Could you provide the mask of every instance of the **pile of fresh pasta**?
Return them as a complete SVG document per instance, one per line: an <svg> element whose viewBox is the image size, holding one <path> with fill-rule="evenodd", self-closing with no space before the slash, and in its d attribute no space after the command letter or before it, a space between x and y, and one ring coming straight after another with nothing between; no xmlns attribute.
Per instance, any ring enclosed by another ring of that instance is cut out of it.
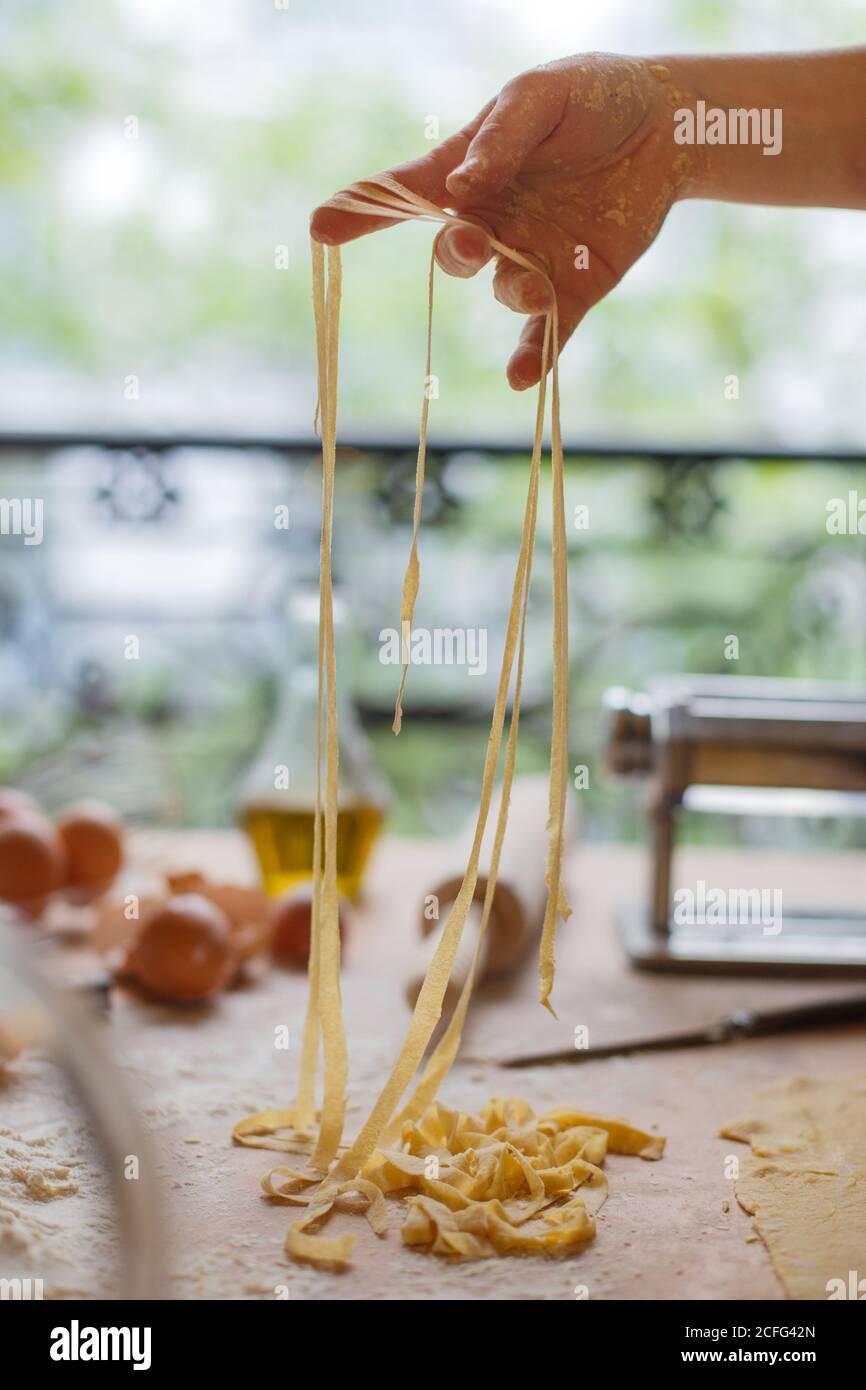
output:
<svg viewBox="0 0 866 1390"><path fill-rule="evenodd" d="M386 1195L399 1194L405 1199L402 1233L404 1242L442 1255L468 1260L512 1253L561 1254L592 1238L595 1232L594 1216L607 1196L607 1179L601 1167L608 1151L655 1159L661 1157L665 1141L619 1121L560 1107L537 1117L525 1101L494 1099L478 1115L450 1110L434 1101L417 1121L406 1121L397 1144L376 1151L361 1175L326 1188L318 1174L278 1165L262 1178L262 1191L275 1201L308 1207L304 1219L291 1225L285 1247L292 1256L339 1269L350 1259L354 1241L352 1234L329 1237L309 1233L342 1197L361 1196L371 1228L381 1237L387 1231ZM298 1151L300 1140L291 1111L257 1115L237 1126L234 1136L241 1144ZM319 1184L319 1192L310 1199L304 1189Z"/></svg>
<svg viewBox="0 0 866 1390"><path fill-rule="evenodd" d="M538 1118L521 1100L493 1100L478 1117L437 1104L438 1091L457 1054L497 882L517 749L529 590L536 531L540 463L550 367L553 591L553 689L545 911L540 948L540 1000L551 1011L556 923L571 913L562 883L563 833L567 779L567 561L558 375L558 325L555 297L545 272L521 253L494 240L494 250L545 278L552 294L545 334L524 520L485 763L476 829L463 883L444 926L397 1059L360 1131L350 1144L343 1143L348 1057L341 1002L336 849L339 770L331 558L335 472L341 260L339 248L311 245L323 470L323 514L320 557L318 748L309 987L297 1101L292 1108L265 1111L240 1122L232 1133L241 1145L308 1154L308 1170L277 1166L262 1181L267 1197L306 1209L290 1226L285 1248L292 1257L336 1268L350 1260L354 1236L326 1237L318 1229L336 1206L363 1207L376 1234L386 1233L386 1194L403 1194L407 1202L402 1230L404 1242L464 1260L517 1251L560 1253L589 1239L608 1186L600 1167L607 1150L660 1158L664 1141L618 1121L570 1110L555 1110ZM502 787L475 958L448 1027L427 1060L408 1100L400 1104L425 1055L437 1022L476 886L480 853L501 757ZM363 215L448 223L454 215L413 193L385 174L338 195L333 205ZM423 393L411 549L402 591L401 631L411 631L420 578L418 553L430 394ZM425 381L431 374L434 259L430 256ZM399 733L408 664L401 671L393 729ZM323 1061L321 1103L315 1104L320 1052ZM510 694L511 713L503 757L501 753Z"/></svg>

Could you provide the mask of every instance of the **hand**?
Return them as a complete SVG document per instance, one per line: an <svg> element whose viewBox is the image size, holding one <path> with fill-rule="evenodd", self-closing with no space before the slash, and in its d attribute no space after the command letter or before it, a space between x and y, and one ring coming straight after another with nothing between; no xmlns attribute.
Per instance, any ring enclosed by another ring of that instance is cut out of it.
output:
<svg viewBox="0 0 866 1390"><path fill-rule="evenodd" d="M437 261L447 273L465 278L475 274L492 256L488 235L520 251L544 267L557 295L560 350L589 309L610 291L655 238L669 209L690 180L692 152L674 142L673 108L692 99L671 82L671 68L665 63L591 53L557 61L518 75L468 126L422 157L387 171L406 187L461 215L461 224L447 226L438 240ZM506 370L510 385L520 391L539 382L545 318L550 293L542 277L498 255L493 286L498 301L529 318ZM343 212L324 203L311 217L311 234L322 242L338 244L394 224L392 220Z"/></svg>

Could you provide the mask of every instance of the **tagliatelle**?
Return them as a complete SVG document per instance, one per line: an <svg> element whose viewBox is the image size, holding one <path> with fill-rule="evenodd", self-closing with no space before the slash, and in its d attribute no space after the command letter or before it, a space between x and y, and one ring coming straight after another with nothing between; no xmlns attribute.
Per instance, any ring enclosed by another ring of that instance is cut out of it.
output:
<svg viewBox="0 0 866 1390"><path fill-rule="evenodd" d="M607 1149L659 1158L663 1142L625 1124L561 1109L537 1119L522 1101L492 1101L478 1118L438 1106L434 1098L458 1051L495 890L515 764L548 374L550 366L553 590L553 693L545 912L539 960L541 1002L551 1011L556 921L571 914L562 883L563 833L567 779L567 684L568 662L567 564L558 378L558 321L554 289L543 269L521 253L492 239L495 251L544 278L550 294L524 520L483 774L478 817L464 880L446 919L397 1059L361 1131L349 1146L341 1145L348 1066L340 994L336 867L338 749L331 575L341 266L339 248L327 248L313 242L313 283L323 467L323 514L320 562L319 704L309 993L296 1107L262 1112L236 1125L233 1138L245 1146L311 1153L311 1173L275 1168L262 1183L267 1197L308 1209L289 1229L285 1248L292 1257L337 1268L350 1258L354 1238L321 1236L316 1229L341 1200L354 1193L366 1200L368 1218L378 1235L384 1232L384 1192L412 1190L403 1231L405 1242L466 1259L519 1250L551 1253L570 1249L594 1234L593 1215L606 1196L606 1180L598 1167ZM434 1033L475 890L481 852L500 756L513 671L512 710L503 768L502 793L475 957L453 1017L402 1111L396 1112ZM382 174L338 195L331 205L363 215L449 223L454 216ZM411 631L420 579L418 550L428 429L434 266L429 271L424 396L421 410L412 537L401 602L401 638ZM315 1086L320 1036L325 1066L321 1115L315 1113ZM393 729L399 733L408 662L403 658ZM299 1189L319 1183L309 1198ZM321 774L323 740L325 756L324 793Z"/></svg>
<svg viewBox="0 0 866 1390"><path fill-rule="evenodd" d="M319 1182L318 1175L276 1166L262 1180L262 1190L271 1200L308 1208L304 1218L291 1226L285 1248L296 1258L337 1269L350 1261L353 1237L323 1237L314 1230L337 1205L354 1195L361 1196L371 1228L380 1236L386 1229L385 1195L404 1196L403 1242L464 1261L517 1252L553 1255L569 1252L595 1236L595 1216L607 1197L608 1184L602 1166L608 1151L654 1159L661 1158L665 1140L618 1121L560 1107L538 1117L524 1101L496 1099L483 1108L480 1117L433 1104L415 1121L406 1121L394 1146L377 1149L361 1176L335 1185L321 1184L312 1196L301 1190ZM292 1112L286 1111L287 1135L259 1135L263 1148L276 1141L293 1145Z"/></svg>

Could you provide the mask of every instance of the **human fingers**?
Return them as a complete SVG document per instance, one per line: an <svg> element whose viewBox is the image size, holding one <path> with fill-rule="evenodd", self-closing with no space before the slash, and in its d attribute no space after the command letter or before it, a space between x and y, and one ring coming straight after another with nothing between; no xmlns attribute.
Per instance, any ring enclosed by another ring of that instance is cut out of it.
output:
<svg viewBox="0 0 866 1390"><path fill-rule="evenodd" d="M443 141L427 154L387 170L391 176L410 190L440 206L453 203L446 186L447 176L463 158L472 138L492 106L492 101L462 130ZM340 209L337 203L340 194L315 208L310 220L311 235L315 240L333 245L345 243L395 224L395 219L354 213Z"/></svg>
<svg viewBox="0 0 866 1390"><path fill-rule="evenodd" d="M507 379L513 389L520 391L537 384L541 379L542 351L547 315L536 315L529 319L521 333L518 345L507 364ZM566 300L560 295L557 300L558 318L558 346L560 352L586 313L586 306L574 300Z"/></svg>
<svg viewBox="0 0 866 1390"><path fill-rule="evenodd" d="M474 275L490 260L492 253L488 232L478 223L467 221L446 224L437 239L435 250L437 262L446 273L462 278L468 278Z"/></svg>
<svg viewBox="0 0 866 1390"><path fill-rule="evenodd" d="M522 74L507 84L471 136L462 160L446 175L447 188L455 196L476 199L498 194L519 172L529 154L552 132L562 116L566 98L566 90L559 76L549 71L535 69Z"/></svg>
<svg viewBox="0 0 866 1390"><path fill-rule="evenodd" d="M521 314L544 314L551 303L551 290L541 275L525 268L505 257L500 256L493 281L494 298L507 307Z"/></svg>

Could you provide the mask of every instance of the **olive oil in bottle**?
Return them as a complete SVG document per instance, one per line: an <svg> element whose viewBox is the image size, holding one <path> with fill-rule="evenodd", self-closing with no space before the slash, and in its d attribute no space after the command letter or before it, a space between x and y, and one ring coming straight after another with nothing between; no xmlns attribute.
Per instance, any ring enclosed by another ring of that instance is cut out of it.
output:
<svg viewBox="0 0 866 1390"><path fill-rule="evenodd" d="M293 803L277 798L250 800L243 808L244 823L253 843L261 871L265 890L270 896L276 896L312 876L315 813L313 806ZM341 895L353 899L358 893L364 868L383 821L382 808L371 802L356 802L338 806L337 845L337 888Z"/></svg>
<svg viewBox="0 0 866 1390"><path fill-rule="evenodd" d="M301 586L289 598L286 617L286 661L273 722L241 789L240 819L254 846L266 892L274 897L312 877L315 815L319 600L317 590ZM350 700L345 695L347 681L338 685L339 796L338 800L337 891L350 899L357 896L370 852L382 826L387 799L384 781L373 763L367 740ZM341 664L339 637L342 624L342 606L335 594L334 614L337 661ZM322 713L323 777L327 715Z"/></svg>

